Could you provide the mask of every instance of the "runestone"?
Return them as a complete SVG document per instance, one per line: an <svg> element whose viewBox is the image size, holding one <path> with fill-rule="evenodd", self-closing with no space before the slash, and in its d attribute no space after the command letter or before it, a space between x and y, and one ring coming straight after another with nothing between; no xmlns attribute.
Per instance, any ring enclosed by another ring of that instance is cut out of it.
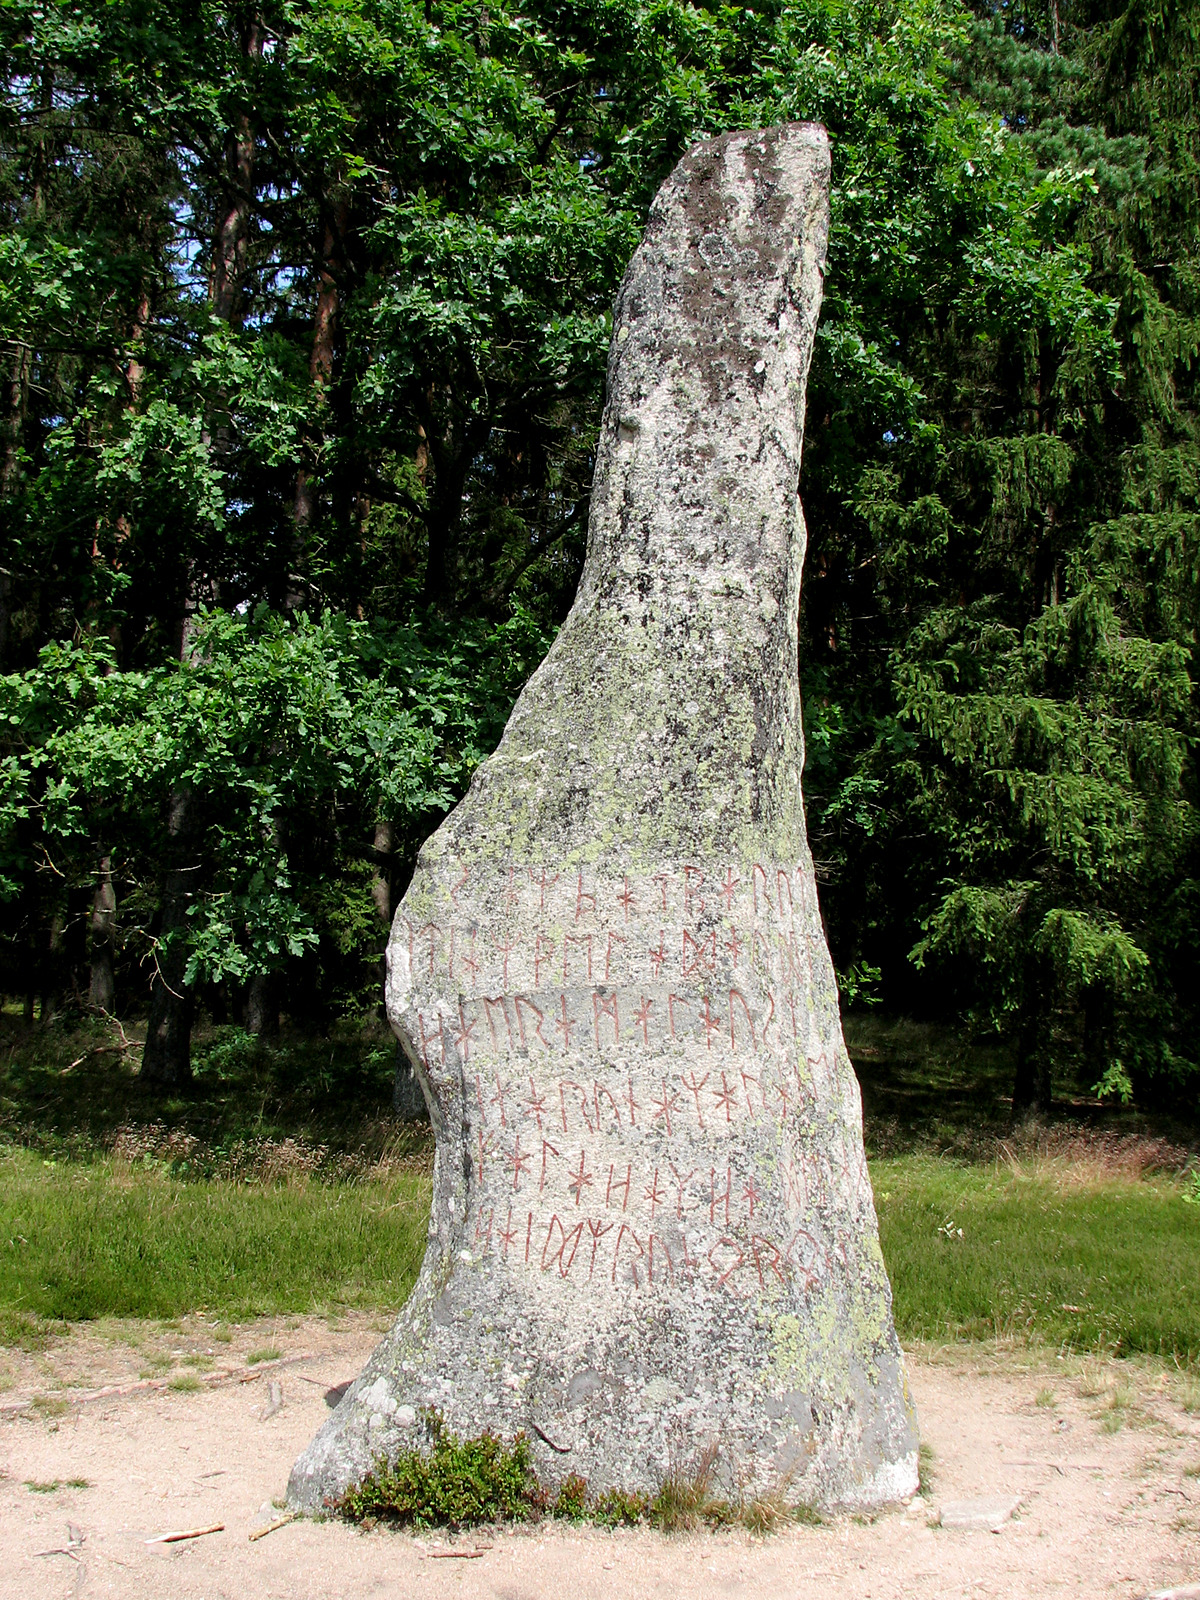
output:
<svg viewBox="0 0 1200 1600"><path fill-rule="evenodd" d="M434 1409L459 1436L525 1434L547 1486L579 1473L592 1491L648 1492L703 1462L729 1496L779 1495L817 1507L868 1507L909 1496L917 1486L917 1438L864 1155L860 1094L845 1047L804 822L797 621L805 531L798 495L806 378L816 329L828 228L829 141L817 125L785 125L696 144L663 185L617 298L584 570L572 611L466 796L424 847L393 926L387 957L387 1011L423 1085L437 1142L427 1252L416 1288L390 1331L291 1474L291 1503L318 1508L422 1437L421 1412Z"/></svg>

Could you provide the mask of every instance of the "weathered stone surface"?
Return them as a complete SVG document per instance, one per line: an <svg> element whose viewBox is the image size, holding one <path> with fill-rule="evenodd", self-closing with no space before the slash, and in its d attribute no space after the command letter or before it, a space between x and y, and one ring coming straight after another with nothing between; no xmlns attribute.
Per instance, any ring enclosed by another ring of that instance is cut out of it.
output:
<svg viewBox="0 0 1200 1600"><path fill-rule="evenodd" d="M662 188L618 299L584 575L572 613L465 799L427 844L392 930L388 1010L425 1083L438 1146L428 1252L413 1298L291 1476L292 1503L314 1507L414 1438L420 1407L436 1406L457 1433L527 1431L544 1480L580 1472L594 1489L650 1490L715 1446L718 1477L731 1492L786 1490L795 1501L865 1506L911 1495L917 1484L915 1431L864 1159L858 1088L845 1050L801 807L802 738L795 633L805 533L797 495L806 375L817 317L828 221L828 143L822 128L793 126L727 136L692 149Z"/></svg>

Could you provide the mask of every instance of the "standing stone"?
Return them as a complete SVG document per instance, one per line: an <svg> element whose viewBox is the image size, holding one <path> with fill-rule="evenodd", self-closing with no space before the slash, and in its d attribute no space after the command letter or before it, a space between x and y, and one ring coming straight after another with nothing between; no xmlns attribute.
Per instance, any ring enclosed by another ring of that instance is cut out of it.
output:
<svg viewBox="0 0 1200 1600"><path fill-rule="evenodd" d="M411 1301L291 1475L291 1502L315 1508L417 1438L420 1408L435 1407L458 1435L527 1433L543 1481L581 1473L592 1490L648 1491L715 1454L717 1480L729 1494L776 1493L819 1506L872 1506L916 1490L916 1435L864 1157L859 1093L841 1033L835 981L820 918L799 790L803 748L797 665L797 616L805 531L797 494L806 378L818 313L828 226L829 142L819 126L792 125L722 137L693 147L663 186L618 297L584 571L572 613L463 801L428 842L394 923L388 955L388 1013L424 1081L437 1142L427 1256Z"/></svg>

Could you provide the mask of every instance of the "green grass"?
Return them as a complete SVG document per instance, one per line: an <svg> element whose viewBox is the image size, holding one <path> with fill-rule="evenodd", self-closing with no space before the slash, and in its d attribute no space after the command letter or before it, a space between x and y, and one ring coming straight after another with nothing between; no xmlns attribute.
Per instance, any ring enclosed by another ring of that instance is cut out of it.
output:
<svg viewBox="0 0 1200 1600"><path fill-rule="evenodd" d="M1200 1212L1182 1201L1179 1183L1164 1178L1122 1179L1072 1187L1059 1176L1027 1177L993 1165L958 1165L940 1158L910 1156L871 1164L884 1253L893 1285L896 1323L901 1339L948 1340L1012 1337L1082 1350L1153 1354L1190 1363L1200 1359Z"/></svg>
<svg viewBox="0 0 1200 1600"><path fill-rule="evenodd" d="M429 1200L429 1181L422 1173L400 1171L379 1182L326 1183L311 1179L272 1187L223 1180L188 1181L106 1160L47 1165L39 1155L12 1149L0 1158L0 1320L0 1334L19 1335L30 1319L75 1321L106 1316L171 1318L202 1309L236 1319L255 1315L305 1311L333 1304L396 1308L409 1292L423 1256Z"/></svg>

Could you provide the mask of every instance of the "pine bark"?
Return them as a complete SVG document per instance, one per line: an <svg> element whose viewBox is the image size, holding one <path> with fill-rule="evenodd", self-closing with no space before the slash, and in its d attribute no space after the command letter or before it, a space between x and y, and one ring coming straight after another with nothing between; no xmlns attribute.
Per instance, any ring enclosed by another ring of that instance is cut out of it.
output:
<svg viewBox="0 0 1200 1600"><path fill-rule="evenodd" d="M90 926L90 967L89 1004L93 1010L111 1014L115 1007L115 958L117 905L113 881L111 856L105 853L99 860L93 892Z"/></svg>
<svg viewBox="0 0 1200 1600"><path fill-rule="evenodd" d="M178 1087L192 1082L191 1038L195 1001L193 989L186 983L188 915L199 865L196 856L196 799L191 787L179 786L171 794L168 819L168 849L170 862L163 889L160 935L151 987L151 1003L141 1073L143 1079L164 1086Z"/></svg>

